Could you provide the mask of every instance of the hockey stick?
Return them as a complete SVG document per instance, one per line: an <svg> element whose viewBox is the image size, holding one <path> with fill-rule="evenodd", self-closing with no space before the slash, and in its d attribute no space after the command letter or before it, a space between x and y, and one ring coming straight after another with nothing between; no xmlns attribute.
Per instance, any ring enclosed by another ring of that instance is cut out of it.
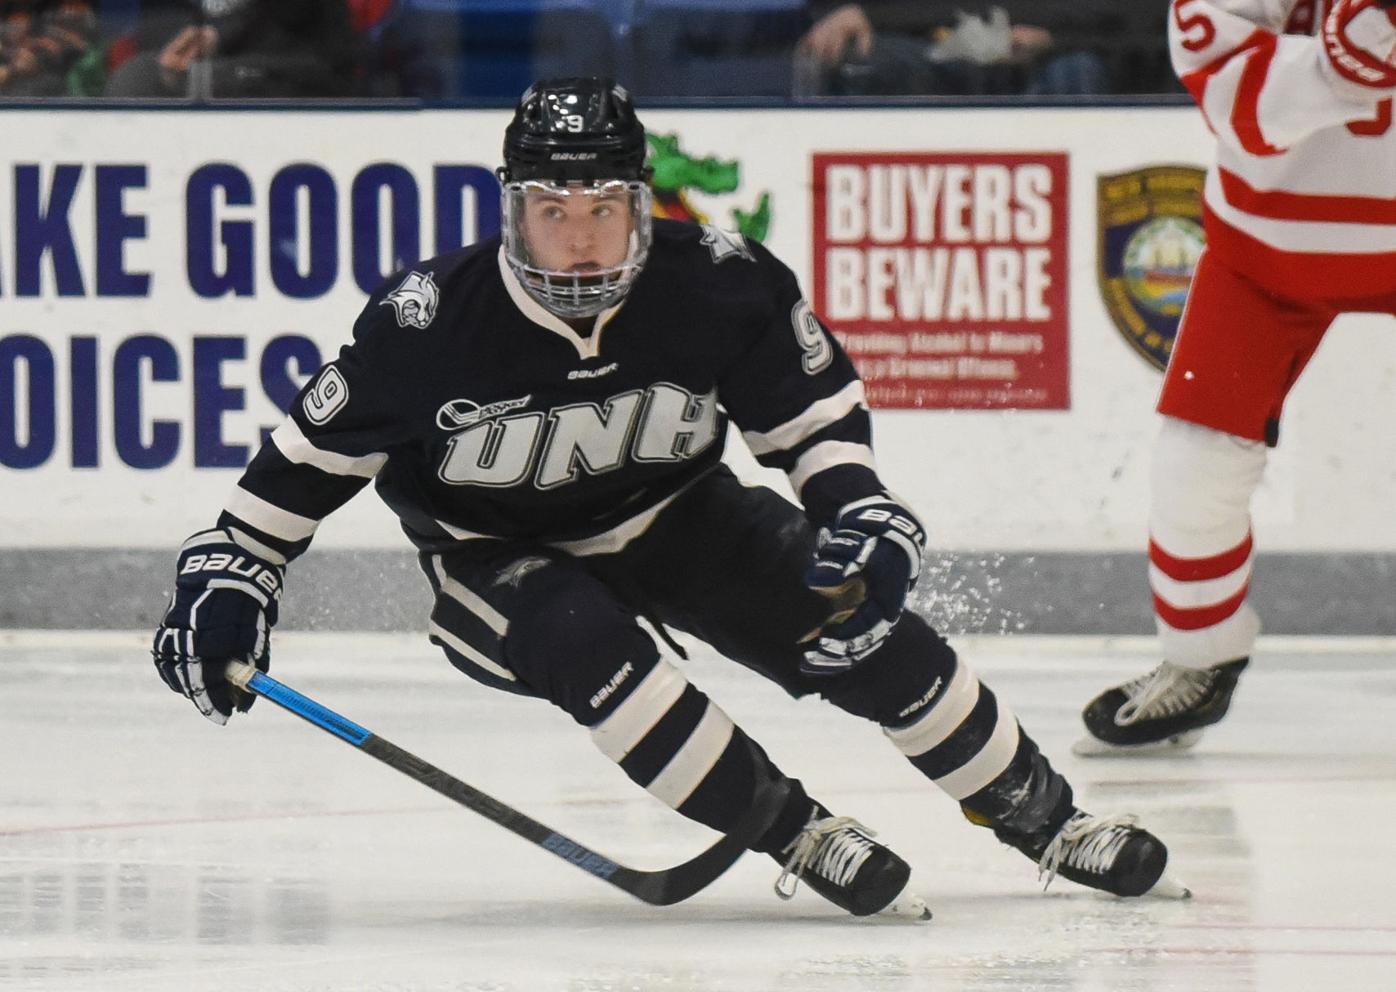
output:
<svg viewBox="0 0 1396 992"><path fill-rule="evenodd" d="M461 781L245 663L230 662L224 676L236 687L267 699L443 795L520 836L578 868L653 906L673 905L696 894L720 877L769 827L784 804L790 787L782 781L764 789L736 827L698 856L672 868L650 871L623 866Z"/></svg>
<svg viewBox="0 0 1396 992"><path fill-rule="evenodd" d="M856 575L838 586L830 588L818 587L813 590L825 597L829 602L831 613L823 623L800 638L798 643L803 644L815 640L827 626L836 625L850 618L867 598L866 580Z"/></svg>

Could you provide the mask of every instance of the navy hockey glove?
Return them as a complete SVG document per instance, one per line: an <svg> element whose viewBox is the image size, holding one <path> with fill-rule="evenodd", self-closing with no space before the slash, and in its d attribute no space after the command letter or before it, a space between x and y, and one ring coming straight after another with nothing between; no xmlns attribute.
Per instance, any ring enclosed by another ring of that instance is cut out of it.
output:
<svg viewBox="0 0 1396 992"><path fill-rule="evenodd" d="M813 562L806 574L806 585L829 598L835 613L813 638L813 646L805 652L800 669L806 674L840 674L873 653L891 632L901 615L908 592L919 576L925 533L913 513L885 494L850 503L839 511L832 530L822 530ZM863 594L860 602L848 602L850 592Z"/></svg>
<svg viewBox="0 0 1396 992"><path fill-rule="evenodd" d="M190 699L204 716L222 726L235 711L247 712L256 697L233 687L223 679L223 669L230 660L245 660L266 672L269 667L269 629L276 623L285 570L237 544L226 529L214 529L193 534L181 547L177 562L176 588L169 607L155 635L152 652L157 671L169 688Z"/></svg>

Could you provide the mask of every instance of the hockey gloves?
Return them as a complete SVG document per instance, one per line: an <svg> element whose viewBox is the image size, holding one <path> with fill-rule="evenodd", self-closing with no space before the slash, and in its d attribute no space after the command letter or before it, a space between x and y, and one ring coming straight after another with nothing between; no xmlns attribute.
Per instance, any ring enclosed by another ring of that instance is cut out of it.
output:
<svg viewBox="0 0 1396 992"><path fill-rule="evenodd" d="M256 697L233 687L223 678L223 669L230 660L246 660L265 672L269 666L269 629L276 623L284 576L283 568L264 559L236 543L228 530L214 529L193 534L181 547L177 562L176 590L162 622L156 632L152 652L157 670L169 688L189 698L205 717L222 726L235 711L247 712Z"/></svg>
<svg viewBox="0 0 1396 992"><path fill-rule="evenodd" d="M1396 0L1337 0L1323 22L1321 29L1322 50L1326 53L1328 66L1336 77L1333 81L1342 87L1369 95L1376 91L1385 96L1396 87Z"/></svg>
<svg viewBox="0 0 1396 992"><path fill-rule="evenodd" d="M873 653L891 632L900 617L908 593L919 575L926 534L913 514L889 496L880 495L850 503L839 511L832 530L822 530L813 561L806 574L806 585L830 599L833 614L805 652L800 669L806 674L840 674ZM862 592L861 602L847 602L849 591Z"/></svg>

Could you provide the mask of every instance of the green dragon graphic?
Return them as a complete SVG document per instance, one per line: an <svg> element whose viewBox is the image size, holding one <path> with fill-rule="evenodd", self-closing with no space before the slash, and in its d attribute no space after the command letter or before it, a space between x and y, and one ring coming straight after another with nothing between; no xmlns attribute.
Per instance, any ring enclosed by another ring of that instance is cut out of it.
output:
<svg viewBox="0 0 1396 992"><path fill-rule="evenodd" d="M709 224L709 219L692 205L684 191L691 188L712 195L734 192L740 184L740 163L736 160L724 160L713 156L694 158L681 150L677 133L661 134L649 133L647 137L650 150L649 163L653 170L654 216ZM731 210L732 226L745 237L763 241L768 233L771 219L770 194L763 191L759 196L755 209L749 212L735 207Z"/></svg>

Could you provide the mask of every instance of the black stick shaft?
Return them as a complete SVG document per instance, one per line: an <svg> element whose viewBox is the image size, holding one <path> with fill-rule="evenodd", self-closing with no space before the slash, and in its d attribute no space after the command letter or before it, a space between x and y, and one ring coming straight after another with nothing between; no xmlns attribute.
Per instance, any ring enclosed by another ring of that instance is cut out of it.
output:
<svg viewBox="0 0 1396 992"><path fill-rule="evenodd" d="M267 699L448 798L520 836L569 863L652 905L670 905L691 897L722 875L767 829L784 804L789 787L782 782L765 789L739 825L697 857L669 869L646 871L626 867L482 792L243 662L232 662L225 675L236 686Z"/></svg>

